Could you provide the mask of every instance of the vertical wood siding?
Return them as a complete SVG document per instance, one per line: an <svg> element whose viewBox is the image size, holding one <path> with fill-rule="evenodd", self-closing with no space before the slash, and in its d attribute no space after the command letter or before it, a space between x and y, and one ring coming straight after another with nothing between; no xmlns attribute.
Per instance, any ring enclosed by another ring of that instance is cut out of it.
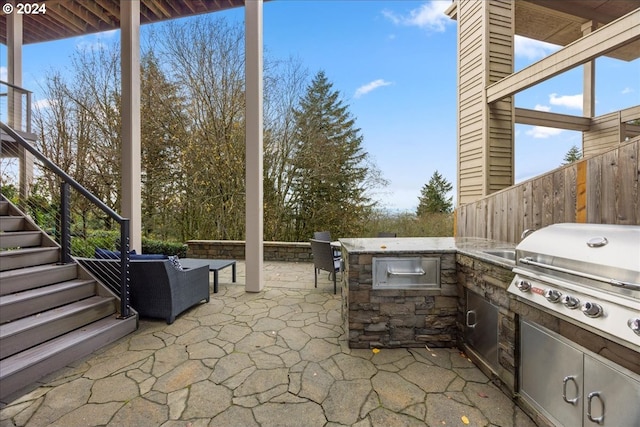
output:
<svg viewBox="0 0 640 427"><path fill-rule="evenodd" d="M527 229L537 229L554 223L575 222L640 225L640 161L640 141L636 140L609 151L554 170L548 173L490 195L475 202L459 206L456 211L456 237L480 237L515 243L519 242L521 233Z"/></svg>
<svg viewBox="0 0 640 427"><path fill-rule="evenodd" d="M475 200L482 196L509 186L513 184L513 104L511 96L489 106L486 102L485 87L513 73L513 37L514 3L509 0L493 0L489 2L459 2L458 7L459 32L458 37L459 48L458 63L459 72L458 83L458 101L459 109L458 132L458 200L463 203Z"/></svg>
<svg viewBox="0 0 640 427"><path fill-rule="evenodd" d="M459 29L458 40L459 44L458 67L458 102L459 108L458 131L458 192L460 200L474 200L483 195L484 157L483 136L485 131L484 110L484 72L485 66L484 43L484 2L460 2L458 14Z"/></svg>

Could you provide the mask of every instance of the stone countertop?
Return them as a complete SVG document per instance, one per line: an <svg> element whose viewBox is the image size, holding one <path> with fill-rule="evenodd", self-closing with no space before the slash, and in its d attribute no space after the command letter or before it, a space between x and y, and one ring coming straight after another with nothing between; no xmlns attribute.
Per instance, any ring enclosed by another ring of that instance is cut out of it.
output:
<svg viewBox="0 0 640 427"><path fill-rule="evenodd" d="M453 252L462 254L511 269L515 264L513 260L495 254L495 252L506 251L511 251L515 250L515 244L480 238L427 237L385 238L349 238L339 239L343 247L349 254L409 254L448 253ZM493 253L486 251L495 251Z"/></svg>

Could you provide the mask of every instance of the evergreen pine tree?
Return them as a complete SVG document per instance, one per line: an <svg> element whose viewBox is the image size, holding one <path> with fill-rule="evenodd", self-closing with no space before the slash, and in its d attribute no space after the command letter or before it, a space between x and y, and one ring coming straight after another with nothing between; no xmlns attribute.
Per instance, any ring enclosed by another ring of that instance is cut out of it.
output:
<svg viewBox="0 0 640 427"><path fill-rule="evenodd" d="M329 230L335 237L356 235L361 231L364 221L371 209L372 203L366 192L371 182L370 177L376 175L368 161L368 155L362 148L363 138L348 110L348 106L341 101L339 92L332 89L333 85L327 78L324 72L319 71L308 87L295 114L296 129L295 136L297 145L293 160L294 168L294 178L292 184L292 197L294 201L297 239L302 241L311 237L314 231Z"/></svg>
<svg viewBox="0 0 640 427"><path fill-rule="evenodd" d="M419 199L419 204L416 212L417 216L422 216L429 213L448 213L452 211L453 204L452 201L452 197L447 198L447 193L451 191L453 187L451 183L449 182L436 170L431 177L428 183L423 186Z"/></svg>
<svg viewBox="0 0 640 427"><path fill-rule="evenodd" d="M566 165L574 162L581 159L582 155L581 151L577 146L573 145L565 155L562 165Z"/></svg>

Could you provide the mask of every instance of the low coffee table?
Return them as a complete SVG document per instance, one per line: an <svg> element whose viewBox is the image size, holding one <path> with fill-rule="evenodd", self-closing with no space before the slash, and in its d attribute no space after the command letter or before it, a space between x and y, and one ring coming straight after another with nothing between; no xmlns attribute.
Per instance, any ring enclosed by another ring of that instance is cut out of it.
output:
<svg viewBox="0 0 640 427"><path fill-rule="evenodd" d="M214 275L214 293L218 293L218 272L223 269L230 266L232 267L232 282L235 283L236 281L236 260L219 260L209 259L187 258L181 259L180 258L180 264L184 267L191 268L204 265L209 265L209 271L213 271Z"/></svg>

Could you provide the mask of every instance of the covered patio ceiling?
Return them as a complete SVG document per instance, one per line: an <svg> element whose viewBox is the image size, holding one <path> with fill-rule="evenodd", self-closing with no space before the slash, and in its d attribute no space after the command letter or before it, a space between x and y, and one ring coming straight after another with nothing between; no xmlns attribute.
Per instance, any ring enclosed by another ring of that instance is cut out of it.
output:
<svg viewBox="0 0 640 427"><path fill-rule="evenodd" d="M106 31L120 29L120 0L45 0L46 13L35 15L23 14L23 44L35 43L62 39ZM218 11L244 5L244 0L140 0L140 24L152 23L182 17ZM7 45L7 16L3 13L0 17L0 43Z"/></svg>

